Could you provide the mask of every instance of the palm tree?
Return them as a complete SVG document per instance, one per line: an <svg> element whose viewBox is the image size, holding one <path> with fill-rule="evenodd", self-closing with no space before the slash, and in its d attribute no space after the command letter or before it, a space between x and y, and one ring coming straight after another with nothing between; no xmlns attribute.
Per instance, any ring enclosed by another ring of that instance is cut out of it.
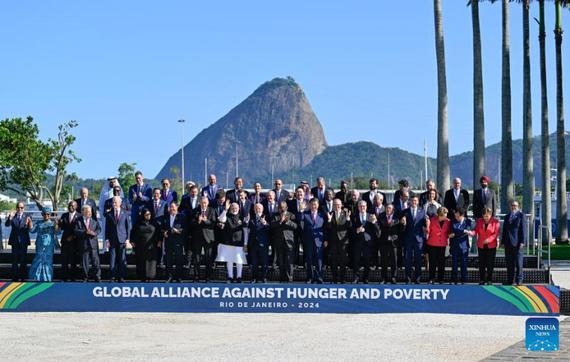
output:
<svg viewBox="0 0 570 362"><path fill-rule="evenodd" d="M510 0L502 0L502 133L501 156L501 210L509 210L508 204L514 197L514 189L512 164L513 160L512 151L511 92L510 59L510 46L509 23L509 4Z"/></svg>
<svg viewBox="0 0 570 362"><path fill-rule="evenodd" d="M562 43L561 10L562 4L562 0L556 0L555 5L556 18L555 19L555 30L556 70L556 88L557 110L557 227L557 231L556 243L566 243L568 239L567 216L566 183L565 137L564 120L563 95L562 51L561 49Z"/></svg>
<svg viewBox="0 0 570 362"><path fill-rule="evenodd" d="M545 39L546 39L544 6L545 0L539 0L539 36L540 58L541 99L541 161L542 167L541 171L542 179L542 211L541 216L542 224L547 227L542 232L543 241L551 241L552 221L550 175L550 155L549 132L548 107L547 90L546 58Z"/></svg>
<svg viewBox="0 0 570 362"><path fill-rule="evenodd" d="M450 188L450 170L449 159L448 136L448 122L446 72L445 65L445 54L443 30L443 24L441 0L434 0L434 11L435 39L438 79L438 132L437 155L437 188L442 191Z"/></svg>
<svg viewBox="0 0 570 362"><path fill-rule="evenodd" d="M473 83L474 91L473 95L474 101L474 148L473 171L473 188L475 189L481 176L484 174L485 166L485 144L484 121L483 90L482 64L481 45L481 36L479 18L479 0L470 0L467 4L471 6L472 18L473 40Z"/></svg>
<svg viewBox="0 0 570 362"><path fill-rule="evenodd" d="M530 56L529 25L529 14L530 0L522 0L523 20L523 212L530 215L530 220L534 220L534 209L533 205L534 193L534 180L532 150L532 115L531 92L531 79ZM534 228L531 228L531 241L534 236Z"/></svg>

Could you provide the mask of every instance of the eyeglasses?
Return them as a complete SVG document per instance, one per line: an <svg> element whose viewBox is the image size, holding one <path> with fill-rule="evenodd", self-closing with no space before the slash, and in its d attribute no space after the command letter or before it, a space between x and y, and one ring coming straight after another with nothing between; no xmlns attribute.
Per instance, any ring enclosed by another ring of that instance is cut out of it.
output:
<svg viewBox="0 0 570 362"><path fill-rule="evenodd" d="M22 206L18 206L17 209L24 209L24 207Z"/></svg>

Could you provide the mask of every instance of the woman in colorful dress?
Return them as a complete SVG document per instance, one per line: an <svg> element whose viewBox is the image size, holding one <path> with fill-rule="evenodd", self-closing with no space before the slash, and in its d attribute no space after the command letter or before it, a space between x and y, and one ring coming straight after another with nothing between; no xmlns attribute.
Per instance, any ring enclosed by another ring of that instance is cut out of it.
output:
<svg viewBox="0 0 570 362"><path fill-rule="evenodd" d="M32 263L29 273L29 279L33 281L46 282L51 282L53 278L53 256L56 239L56 234L58 230L58 225L57 220L51 220L52 209L47 207L42 210L42 219L33 226L30 231L32 233L36 233L36 243L35 241L36 250L35 257Z"/></svg>

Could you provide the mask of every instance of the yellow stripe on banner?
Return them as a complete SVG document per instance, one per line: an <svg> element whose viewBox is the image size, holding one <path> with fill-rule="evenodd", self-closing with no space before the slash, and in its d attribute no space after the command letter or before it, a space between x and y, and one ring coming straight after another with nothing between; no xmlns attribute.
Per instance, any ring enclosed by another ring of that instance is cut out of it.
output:
<svg viewBox="0 0 570 362"><path fill-rule="evenodd" d="M15 282L16 283L12 283L0 293L0 309L2 309L7 301L8 301L11 295L25 283L21 283Z"/></svg>
<svg viewBox="0 0 570 362"><path fill-rule="evenodd" d="M541 313L547 313L548 311L547 307L546 306L540 298L531 290L528 287L524 286L519 286L518 288L529 298L530 298L533 303L538 307L538 311Z"/></svg>

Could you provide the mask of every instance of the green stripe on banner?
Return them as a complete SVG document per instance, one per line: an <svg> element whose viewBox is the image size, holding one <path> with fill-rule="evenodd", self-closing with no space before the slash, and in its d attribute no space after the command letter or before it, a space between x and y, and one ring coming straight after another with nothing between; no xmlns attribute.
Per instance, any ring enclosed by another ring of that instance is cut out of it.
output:
<svg viewBox="0 0 570 362"><path fill-rule="evenodd" d="M21 294L16 298L11 298L6 307L6 309L16 309L21 303L42 292L46 290L51 287L54 283L42 283L36 285L32 288Z"/></svg>
<svg viewBox="0 0 570 362"><path fill-rule="evenodd" d="M510 286L502 288L507 290L506 291L506 292L514 296L514 297L519 299L527 307L529 312L539 312L538 307L535 308L534 303L535 302L531 302L531 301L527 295L517 288L515 287Z"/></svg>
<svg viewBox="0 0 570 362"><path fill-rule="evenodd" d="M525 304L512 295L499 288L495 286L484 286L484 289L489 292L514 305L522 312L526 313L531 312L526 308Z"/></svg>
<svg viewBox="0 0 570 362"><path fill-rule="evenodd" d="M8 307L11 303L13 301L19 296L27 290L34 287L34 283L25 283L16 289L6 302L4 306L5 310L10 308Z"/></svg>

